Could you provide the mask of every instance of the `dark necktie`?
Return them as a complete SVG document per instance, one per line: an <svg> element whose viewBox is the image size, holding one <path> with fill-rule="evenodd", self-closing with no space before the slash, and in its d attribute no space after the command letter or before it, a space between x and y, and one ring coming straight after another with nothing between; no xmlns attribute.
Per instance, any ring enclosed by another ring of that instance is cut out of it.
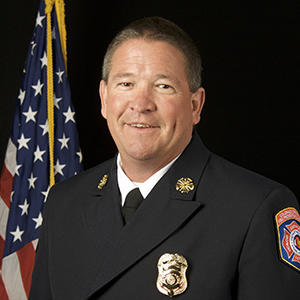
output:
<svg viewBox="0 0 300 300"><path fill-rule="evenodd" d="M127 197L126 195L124 206L122 208L122 214L125 222L126 224L129 220L134 214L136 210L142 202L143 198L142 194L140 192L139 188L136 188L134 189L128 193Z"/></svg>

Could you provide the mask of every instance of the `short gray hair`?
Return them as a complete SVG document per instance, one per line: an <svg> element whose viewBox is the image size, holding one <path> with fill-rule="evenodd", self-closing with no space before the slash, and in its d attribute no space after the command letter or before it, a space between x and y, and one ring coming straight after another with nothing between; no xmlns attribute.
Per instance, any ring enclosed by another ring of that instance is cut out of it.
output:
<svg viewBox="0 0 300 300"><path fill-rule="evenodd" d="M197 47L190 37L179 27L175 23L160 17L146 17L135 21L126 26L123 30L119 32L111 42L108 47L104 58L102 70L102 79L107 82L111 68L112 58L116 50L120 47L122 43L131 39L137 39L142 38L146 40L163 41L168 43L180 51L184 55L186 73L189 84L190 91L195 92L201 85L201 73L202 71L201 58Z"/></svg>

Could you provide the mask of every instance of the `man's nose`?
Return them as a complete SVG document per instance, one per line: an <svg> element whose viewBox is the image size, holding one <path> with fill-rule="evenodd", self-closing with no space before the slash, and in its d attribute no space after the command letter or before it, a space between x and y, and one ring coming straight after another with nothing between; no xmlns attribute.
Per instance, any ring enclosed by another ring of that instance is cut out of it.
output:
<svg viewBox="0 0 300 300"><path fill-rule="evenodd" d="M130 102L130 109L139 113L144 113L154 111L156 108L153 92L151 87L149 86L139 86L141 87L137 87L135 92Z"/></svg>

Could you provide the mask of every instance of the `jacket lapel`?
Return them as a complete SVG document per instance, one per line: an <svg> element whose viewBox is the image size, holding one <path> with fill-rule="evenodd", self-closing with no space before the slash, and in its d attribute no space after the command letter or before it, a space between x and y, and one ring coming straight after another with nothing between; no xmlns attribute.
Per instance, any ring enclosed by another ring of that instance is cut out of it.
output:
<svg viewBox="0 0 300 300"><path fill-rule="evenodd" d="M82 214L83 219L89 233L99 252L104 257L109 254L109 250L115 241L118 234L123 227L123 222L120 211L120 197L116 177L116 165L115 160L112 160L109 168L96 176L95 181L90 183L92 186L85 209Z"/></svg>
<svg viewBox="0 0 300 300"><path fill-rule="evenodd" d="M86 297L90 296L118 275L123 272L161 243L166 239L195 213L201 208L199 201L193 201L197 187L209 156L209 153L204 146L199 138L196 135L178 160L174 164L171 168L156 185L138 209L130 222L119 231L119 234L113 235L116 239L114 242L110 242L109 253L98 275L85 296ZM195 188L187 193L182 193L176 189L176 183L181 178L190 178Z"/></svg>

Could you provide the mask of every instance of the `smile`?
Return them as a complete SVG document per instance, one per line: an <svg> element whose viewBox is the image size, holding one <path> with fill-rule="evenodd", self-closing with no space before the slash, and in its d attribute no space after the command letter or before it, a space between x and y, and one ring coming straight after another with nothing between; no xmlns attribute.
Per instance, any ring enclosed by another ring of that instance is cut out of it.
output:
<svg viewBox="0 0 300 300"><path fill-rule="evenodd" d="M126 124L132 127L139 128L158 128L158 126L152 126L148 124L142 123L133 123L129 124Z"/></svg>

